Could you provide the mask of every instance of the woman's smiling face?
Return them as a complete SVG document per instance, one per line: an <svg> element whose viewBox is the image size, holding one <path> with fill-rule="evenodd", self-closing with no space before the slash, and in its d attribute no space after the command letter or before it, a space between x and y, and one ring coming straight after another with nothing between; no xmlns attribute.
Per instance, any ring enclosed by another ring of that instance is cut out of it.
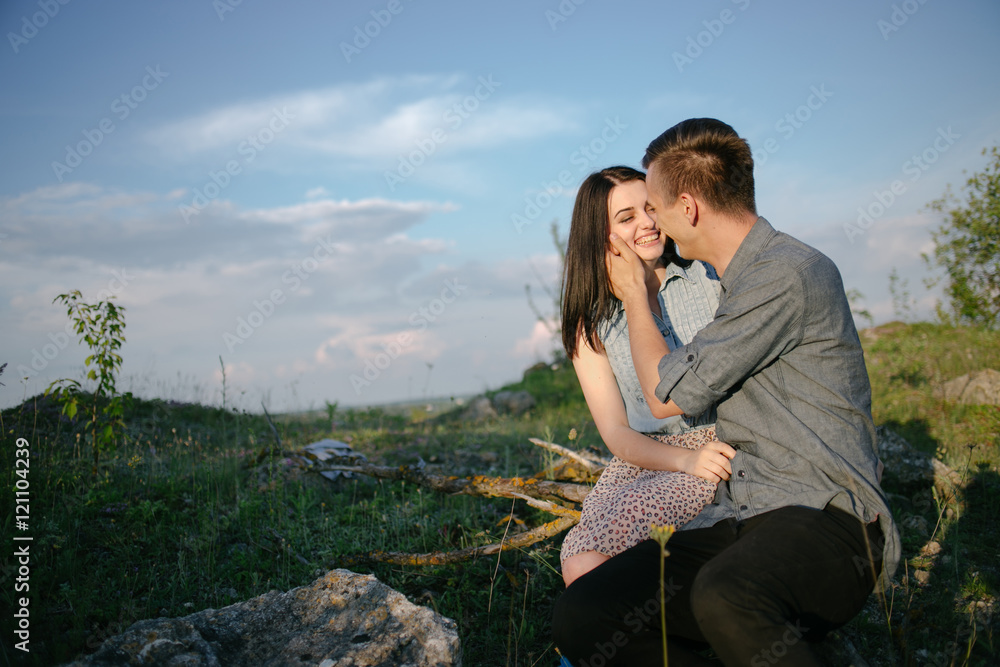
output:
<svg viewBox="0 0 1000 667"><path fill-rule="evenodd" d="M609 232L614 232L628 244L645 263L656 262L664 252L664 237L657 228L655 221L650 216L650 212L645 181L635 180L616 185L609 194Z"/></svg>

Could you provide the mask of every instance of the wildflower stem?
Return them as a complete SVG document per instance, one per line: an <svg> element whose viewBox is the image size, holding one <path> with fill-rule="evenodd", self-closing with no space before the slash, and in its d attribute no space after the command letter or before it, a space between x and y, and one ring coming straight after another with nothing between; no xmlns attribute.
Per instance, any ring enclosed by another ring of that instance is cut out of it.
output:
<svg viewBox="0 0 1000 667"><path fill-rule="evenodd" d="M661 631L663 654L663 662L665 667L669 666L668 665L667 642L665 612L665 597L664 574L665 560L667 553L662 543L661 545L660 572L660 578L661 624Z"/></svg>
<svg viewBox="0 0 1000 667"><path fill-rule="evenodd" d="M650 528L650 535L660 546L661 551L659 580L660 586L660 601L661 631L663 654L663 661L664 667L668 667L668 661L665 607L665 560L669 553L665 545L676 530L673 525L666 525L660 526L653 524Z"/></svg>

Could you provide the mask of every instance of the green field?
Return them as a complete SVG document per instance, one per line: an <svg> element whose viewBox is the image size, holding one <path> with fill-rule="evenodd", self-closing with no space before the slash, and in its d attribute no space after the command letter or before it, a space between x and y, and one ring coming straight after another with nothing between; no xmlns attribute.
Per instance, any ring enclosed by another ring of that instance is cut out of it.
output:
<svg viewBox="0 0 1000 667"><path fill-rule="evenodd" d="M452 549L500 541L512 512L528 528L550 518L517 500L438 495L408 483L359 479L331 482L287 465L283 456L265 456L255 468L259 452L274 446L274 436L264 417L223 408L137 399L126 414L127 437L116 453L104 457L96 474L81 423L67 420L52 401L37 397L2 413L3 532L14 534L15 440L24 437L30 444L31 664L53 665L95 650L101 641L140 619L178 616L309 583L323 572L349 563L458 622L466 665L555 665L549 630L550 607L563 586L557 571L560 538L495 557L450 566L406 568L393 565L359 565L351 558L372 550L419 552ZM916 526L903 530L905 558L883 605L877 597L844 632L873 665L991 665L1000 661L994 606L1000 580L1000 408L955 406L934 397L933 389L943 381L982 368L1000 369L1000 333L935 325L893 323L863 333L874 396L874 418L962 474L964 488L957 497L937 497L929 487L888 488L897 517ZM537 436L577 448L604 449L571 368L566 363L532 369L513 389L528 389L539 401L528 415L471 423L414 409L332 410L325 414L275 416L284 448L293 449L324 437L345 441L375 464L404 465L425 461L431 468L454 474L529 475L543 469L549 456L526 440ZM10 548L4 554L2 606L13 610L15 567ZM6 662L20 664L25 656L12 648L11 613L2 622ZM942 547L938 554L920 554L931 537Z"/></svg>

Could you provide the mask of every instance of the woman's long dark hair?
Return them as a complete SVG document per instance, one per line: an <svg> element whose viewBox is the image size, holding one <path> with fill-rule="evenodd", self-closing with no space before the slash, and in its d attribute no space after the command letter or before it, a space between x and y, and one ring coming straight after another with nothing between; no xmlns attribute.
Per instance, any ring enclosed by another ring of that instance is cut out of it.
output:
<svg viewBox="0 0 1000 667"><path fill-rule="evenodd" d="M586 343L593 349L599 351L603 349L597 335L598 324L612 315L619 302L612 292L605 262L606 253L611 247L609 239L609 198L614 186L638 180L645 181L645 173L629 167L616 165L592 174L585 179L579 188L573 211L567 247L563 280L562 321L561 327L564 348L569 359L576 356L581 327ZM692 263L677 256L673 241L667 238L662 258L667 263L673 262L686 267Z"/></svg>

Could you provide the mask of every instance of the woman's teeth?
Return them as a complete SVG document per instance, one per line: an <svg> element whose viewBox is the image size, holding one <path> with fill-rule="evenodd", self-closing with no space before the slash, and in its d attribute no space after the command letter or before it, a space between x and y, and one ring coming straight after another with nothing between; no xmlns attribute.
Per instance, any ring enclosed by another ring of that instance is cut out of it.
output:
<svg viewBox="0 0 1000 667"><path fill-rule="evenodd" d="M659 240L659 233L655 233L641 238L636 240L635 244L638 246L644 246L649 245L655 243Z"/></svg>

